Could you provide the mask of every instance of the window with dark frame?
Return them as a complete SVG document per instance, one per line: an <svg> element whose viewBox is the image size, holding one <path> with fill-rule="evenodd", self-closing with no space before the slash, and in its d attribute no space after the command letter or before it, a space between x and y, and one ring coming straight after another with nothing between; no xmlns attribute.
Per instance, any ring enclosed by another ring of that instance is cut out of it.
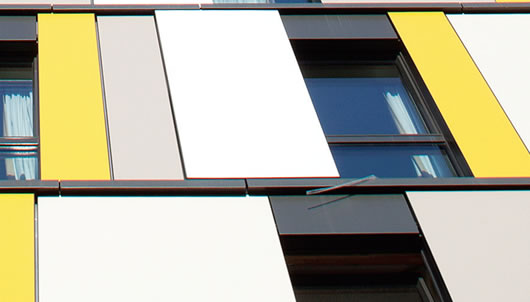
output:
<svg viewBox="0 0 530 302"><path fill-rule="evenodd" d="M282 15L283 22L341 177L359 178L374 174L378 177L423 178L466 176L472 175L449 130L387 16L383 14L339 14L327 9L328 14L308 11L284 11ZM432 258L426 257L426 243L417 230L414 218L404 219L411 212L403 196L382 196L379 188L364 196L355 190L354 195L270 196L283 250L297 301L396 301L419 302L446 301L448 296ZM401 224L408 220L406 229ZM400 214L395 207L400 204Z"/></svg>
<svg viewBox="0 0 530 302"><path fill-rule="evenodd" d="M39 142L37 130L37 121L36 84L36 43L23 41L25 42L0 42L0 95L2 102L0 109L2 120L0 127L0 180L30 180L39 179L39 162L38 158Z"/></svg>
<svg viewBox="0 0 530 302"><path fill-rule="evenodd" d="M389 41L338 40L332 41L321 40L315 41L293 40L292 42L305 81L341 177L350 178L358 178L373 175L380 178L431 178L465 176L470 175L469 169L456 150L448 142L449 130L443 131L443 121L436 117L434 102L428 103L425 96L428 92L419 85L404 55L396 44ZM378 47L373 51L369 51L371 46Z"/></svg>

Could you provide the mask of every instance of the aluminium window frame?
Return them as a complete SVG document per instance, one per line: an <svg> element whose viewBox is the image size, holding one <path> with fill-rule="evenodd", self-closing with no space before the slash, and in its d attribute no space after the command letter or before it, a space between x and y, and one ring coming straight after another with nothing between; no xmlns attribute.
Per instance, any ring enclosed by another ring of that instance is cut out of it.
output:
<svg viewBox="0 0 530 302"><path fill-rule="evenodd" d="M39 104L38 81L38 68L37 45L36 41L0 41L0 65L8 66L12 64L31 64L32 74L33 110L33 137L10 137L0 136L0 152L4 152L31 151L35 152L37 163L37 172L35 180L39 180L41 176L40 161L41 163L40 144L39 121Z"/></svg>
<svg viewBox="0 0 530 302"><path fill-rule="evenodd" d="M409 135L405 134L385 134L381 135L375 134L325 135L329 146L338 145L378 146L436 146L445 155L450 167L455 173L454 177L464 177L473 175L445 122L426 86L402 43L388 39L321 39L317 40L301 39L290 39L300 66L315 64L346 64L379 65L386 64L396 66L405 89L409 93L410 97L429 133ZM328 59L336 56L334 49L341 48L336 59ZM330 43L333 47L326 49L326 43ZM313 59L311 53L316 50ZM371 54L371 49L378 50Z"/></svg>

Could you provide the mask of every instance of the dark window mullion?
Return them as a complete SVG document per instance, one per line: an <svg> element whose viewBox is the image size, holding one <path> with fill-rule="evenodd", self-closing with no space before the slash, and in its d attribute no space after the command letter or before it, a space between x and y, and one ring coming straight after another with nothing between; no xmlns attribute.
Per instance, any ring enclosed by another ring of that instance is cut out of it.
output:
<svg viewBox="0 0 530 302"><path fill-rule="evenodd" d="M426 86L421 79L419 72L415 67L409 54L405 50L397 56L396 65L402 74L405 84L413 95L417 100L416 105L424 118L428 128L434 132L441 133L447 147L446 152L458 176L474 176L464 157L454 139L434 100L430 95Z"/></svg>
<svg viewBox="0 0 530 302"><path fill-rule="evenodd" d="M420 143L437 144L444 144L445 141L442 135L432 134L434 135L350 135L352 136L344 135L327 135L326 137L328 144L364 144L368 143L381 144L416 144Z"/></svg>
<svg viewBox="0 0 530 302"><path fill-rule="evenodd" d="M0 146L38 146L39 142L38 138L34 137L30 137L10 138L2 137L4 138L0 138Z"/></svg>

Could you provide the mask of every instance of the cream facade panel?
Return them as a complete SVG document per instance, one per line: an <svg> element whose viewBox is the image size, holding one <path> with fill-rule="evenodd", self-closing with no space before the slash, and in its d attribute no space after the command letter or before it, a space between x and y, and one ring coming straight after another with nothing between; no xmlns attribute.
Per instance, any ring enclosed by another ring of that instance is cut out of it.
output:
<svg viewBox="0 0 530 302"><path fill-rule="evenodd" d="M528 237L530 226L530 191L484 191L480 192L406 192L423 233L428 243L445 283L454 302L477 301L491 302L502 301L527 301L530 294L530 256L530 241Z"/></svg>
<svg viewBox="0 0 530 302"><path fill-rule="evenodd" d="M0 0L0 4L91 4L91 0Z"/></svg>
<svg viewBox="0 0 530 302"><path fill-rule="evenodd" d="M39 300L56 302L89 301L113 302L118 301L287 301L295 301L286 266L268 199L264 197L42 197L38 199L39 235Z"/></svg>
<svg viewBox="0 0 530 302"><path fill-rule="evenodd" d="M498 100L528 150L530 150L530 103L528 99L528 82L530 78L530 38L530 14L470 14L468 15L447 15L450 21L468 51Z"/></svg>
<svg viewBox="0 0 530 302"><path fill-rule="evenodd" d="M183 179L183 175L169 96L154 18L150 16L101 16L97 18L107 111L114 179Z"/></svg>
<svg viewBox="0 0 530 302"><path fill-rule="evenodd" d="M279 15L277 11L248 11L157 11L156 15L167 72L186 174L191 178L250 178L273 177L338 177L337 170Z"/></svg>

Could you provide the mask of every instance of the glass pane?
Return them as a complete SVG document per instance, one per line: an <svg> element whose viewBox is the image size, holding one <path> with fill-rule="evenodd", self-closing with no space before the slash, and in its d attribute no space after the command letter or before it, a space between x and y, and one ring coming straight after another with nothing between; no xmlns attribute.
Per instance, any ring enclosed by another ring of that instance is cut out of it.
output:
<svg viewBox="0 0 530 302"><path fill-rule="evenodd" d="M417 110L403 84L398 71L394 65L302 65L305 81L324 131L328 135L359 134L426 134L427 130Z"/></svg>
<svg viewBox="0 0 530 302"><path fill-rule="evenodd" d="M0 154L0 180L32 180L38 178L38 168L37 155L36 151L2 151Z"/></svg>
<svg viewBox="0 0 530 302"><path fill-rule="evenodd" d="M362 146L356 145L330 145L333 156L341 177L350 178L355 178L364 177L373 174L380 178L441 177L454 177L456 175L444 151L436 146L409 146L375 145Z"/></svg>
<svg viewBox="0 0 530 302"><path fill-rule="evenodd" d="M32 71L31 66L25 67L0 67L0 96L2 100L0 111L3 117L3 121L0 126L1 136L8 137L31 137L34 135L33 130L33 94Z"/></svg>

